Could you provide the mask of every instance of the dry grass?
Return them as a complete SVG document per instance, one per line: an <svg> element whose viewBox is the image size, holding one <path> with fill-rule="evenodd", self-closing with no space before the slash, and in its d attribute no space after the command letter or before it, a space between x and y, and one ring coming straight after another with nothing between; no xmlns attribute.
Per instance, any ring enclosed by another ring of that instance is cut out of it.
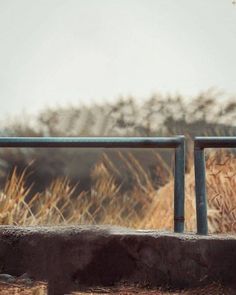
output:
<svg viewBox="0 0 236 295"><path fill-rule="evenodd" d="M211 295L230 294L234 294L234 290L229 289L231 288L226 288L221 285L216 283L213 283L203 287L191 288L190 288L186 290L163 290L162 288L154 289L156 290L134 287L130 287L110 288L112 289L106 288L99 288L96 293L96 291L86 292L87 293L81 292L76 292L72 294L77 295L82 295L91 294L89 295L98 294L107 294L128 295L137 294L146 295L150 294L161 295L204 295L206 294Z"/></svg>
<svg viewBox="0 0 236 295"><path fill-rule="evenodd" d="M206 162L207 178L208 209L209 231L212 233L236 233L236 174L235 170L236 164L236 157L232 154L227 154L223 152L219 152L209 156ZM139 227L144 228L159 228L169 230L173 229L173 195L174 183L172 179L169 183L160 189L156 194L152 204L147 212L146 217L140 223ZM195 199L195 192L194 169L192 168L186 176L185 205L186 231L196 231Z"/></svg>
<svg viewBox="0 0 236 295"><path fill-rule="evenodd" d="M105 155L100 162L95 165L91 173L92 186L89 192L83 192L77 196L74 195L75 189L67 179L56 179L45 192L36 194L29 202L25 201L31 189L26 186L27 169L20 175L15 169L8 179L8 180L0 195L0 224L26 225L63 224L113 224L134 227L139 224L151 202L156 191L153 185L151 178L143 169L138 161L130 153L124 154L119 154L121 159L125 164L131 175L132 189L124 193L121 190L121 186L116 183L115 173L119 173L113 162ZM166 171L165 176L170 173Z"/></svg>
<svg viewBox="0 0 236 295"><path fill-rule="evenodd" d="M47 285L44 283L34 283L34 285L32 286L26 286L25 284L19 283L12 284L4 283L1 282L0 285L0 295L17 295L46 295L47 293Z"/></svg>
<svg viewBox="0 0 236 295"><path fill-rule="evenodd" d="M169 182L158 190L156 190L151 178L143 169L137 160L130 154L120 154L121 159L132 174L132 188L127 192L121 192L120 186L117 185L115 176L119 171L108 157L104 156L101 162L96 164L91 174L93 184L90 191L82 193L78 196L74 196L75 187L72 187L68 179L56 179L44 193L34 195L27 203L26 198L31 188L26 187L25 181L27 170L18 176L16 168L7 182L0 195L0 224L24 225L69 224L111 224L136 228L143 228L172 230L173 226L173 178L168 170ZM209 225L211 233L234 233L236 229L236 176L235 169L236 159L235 155L219 152L208 157L207 164L207 183L209 211ZM195 232L194 173L193 168L186 176L186 203L185 207L186 217L186 230Z"/></svg>
<svg viewBox="0 0 236 295"><path fill-rule="evenodd" d="M71 294L78 295L83 295L104 294L102 295L109 294L125 295L140 294L145 295L149 294L162 295L181 295L179 294L188 295L203 295L207 294L211 295L220 294L235 294L233 290L224 287L216 283L213 283L207 286L196 288L191 288L187 290L175 291L170 291L164 290L160 288L154 290L135 287L106 288L100 288L88 290L87 292L74 292ZM33 287L28 287L23 284L0 284L0 295L14 294L25 295L47 295L47 288L46 284L42 283L35 283Z"/></svg>
<svg viewBox="0 0 236 295"><path fill-rule="evenodd" d="M210 208L209 213L209 223L211 232L220 233L236 233L236 157L230 154L225 154L222 152L215 156L217 157L212 157L208 160L207 165L208 174L207 179L208 203Z"/></svg>

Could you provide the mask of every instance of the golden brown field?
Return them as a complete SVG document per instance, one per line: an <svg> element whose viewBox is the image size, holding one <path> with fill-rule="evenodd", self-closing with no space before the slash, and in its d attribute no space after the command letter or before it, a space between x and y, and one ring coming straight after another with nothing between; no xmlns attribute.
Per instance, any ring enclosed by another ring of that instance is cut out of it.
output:
<svg viewBox="0 0 236 295"><path fill-rule="evenodd" d="M104 156L101 162L95 165L91 173L93 185L90 191L81 193L77 198L73 194L75 187L71 187L69 179L56 179L44 193L34 195L30 201L25 200L31 188L26 186L27 168L22 174L18 175L15 169L8 179L0 195L0 224L24 225L81 224L110 224L136 228L172 230L173 226L173 177L169 172L169 182L158 190L154 188L154 183L135 158L130 155L129 161L125 157L127 168L132 171L134 182L131 190L124 193L116 183L114 173L112 173L116 168L108 157ZM210 233L234 233L236 229L236 200L235 196L236 186L236 175L235 171L236 157L231 153L218 152L207 156L206 166L207 170L208 212ZM192 167L186 177L186 230L195 232L194 172Z"/></svg>

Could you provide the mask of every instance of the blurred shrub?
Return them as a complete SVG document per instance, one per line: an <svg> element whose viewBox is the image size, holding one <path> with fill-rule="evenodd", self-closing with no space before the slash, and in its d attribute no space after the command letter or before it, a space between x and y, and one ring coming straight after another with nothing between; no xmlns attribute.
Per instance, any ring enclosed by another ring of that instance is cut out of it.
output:
<svg viewBox="0 0 236 295"><path fill-rule="evenodd" d="M5 136L166 136L184 134L189 138L198 135L236 135L236 127L233 123L236 119L236 99L223 99L223 95L213 90L209 90L191 99L186 99L178 95L174 96L162 96L157 94L142 102L137 102L133 97L121 98L115 103L106 103L89 107L77 107L73 106L61 108L47 109L38 114L35 118L24 118L14 121L9 119L2 127L1 134ZM31 163L31 173L28 179L29 183L34 182L33 192L42 191L56 178L68 176L73 184L80 182L79 191L86 190L91 187L91 180L89 176L93 165L100 160L104 151L100 149L96 150L86 149L1 149L0 154L0 180L2 184L13 168L17 166L20 172ZM124 156L130 153L137 158L147 174L154 178L158 177L153 172L158 166L160 171L164 170L166 165L171 169L172 159L167 151L158 151L161 157L157 158L156 153L150 153L150 150L126 150ZM118 185L122 185L121 189L126 190L130 184L130 177L128 169L121 163L120 156L116 151L105 151L114 164L119 166L122 176L117 176L116 181ZM165 180L156 179L157 186L162 185ZM191 150L186 151L191 155Z"/></svg>

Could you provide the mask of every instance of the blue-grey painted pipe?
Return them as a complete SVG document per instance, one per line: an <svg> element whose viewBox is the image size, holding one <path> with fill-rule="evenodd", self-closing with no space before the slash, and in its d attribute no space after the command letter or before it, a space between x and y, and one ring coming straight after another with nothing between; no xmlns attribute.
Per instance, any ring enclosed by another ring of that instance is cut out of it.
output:
<svg viewBox="0 0 236 295"><path fill-rule="evenodd" d="M236 147L236 138L235 136L232 136L228 137L195 137L195 146L201 148L231 148Z"/></svg>
<svg viewBox="0 0 236 295"><path fill-rule="evenodd" d="M185 194L185 141L183 137L181 143L175 150L175 163L174 184L174 231L180 233L184 232L184 219L185 213L184 215Z"/></svg>
<svg viewBox="0 0 236 295"><path fill-rule="evenodd" d="M47 147L45 148L54 147L69 147L108 148L175 148L181 143L182 137L178 136L179 137L0 137L0 147L41 147L39 148Z"/></svg>
<svg viewBox="0 0 236 295"><path fill-rule="evenodd" d="M198 234L207 235L208 233L207 212L207 208L206 187L205 166L205 162L204 149L202 148L195 147L194 150L194 159L195 177L195 181L196 203L196 208L197 228L197 232Z"/></svg>

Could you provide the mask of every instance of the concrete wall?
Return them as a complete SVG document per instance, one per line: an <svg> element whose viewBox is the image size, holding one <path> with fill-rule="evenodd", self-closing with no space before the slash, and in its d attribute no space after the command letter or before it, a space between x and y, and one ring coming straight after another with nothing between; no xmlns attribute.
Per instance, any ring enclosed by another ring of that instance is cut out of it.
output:
<svg viewBox="0 0 236 295"><path fill-rule="evenodd" d="M236 274L236 237L223 235L213 236L199 236L192 234L179 234L141 230L137 231L123 228L107 227L81 227L77 226L63 227L22 227L0 226L0 260L1 272L19 276L26 272L36 280L45 280L49 282L49 294L65 294L71 291L94 286L110 286L121 283L147 285L152 287L159 286L175 288L185 288L204 285L214 281L220 282L226 285L234 285Z"/></svg>

